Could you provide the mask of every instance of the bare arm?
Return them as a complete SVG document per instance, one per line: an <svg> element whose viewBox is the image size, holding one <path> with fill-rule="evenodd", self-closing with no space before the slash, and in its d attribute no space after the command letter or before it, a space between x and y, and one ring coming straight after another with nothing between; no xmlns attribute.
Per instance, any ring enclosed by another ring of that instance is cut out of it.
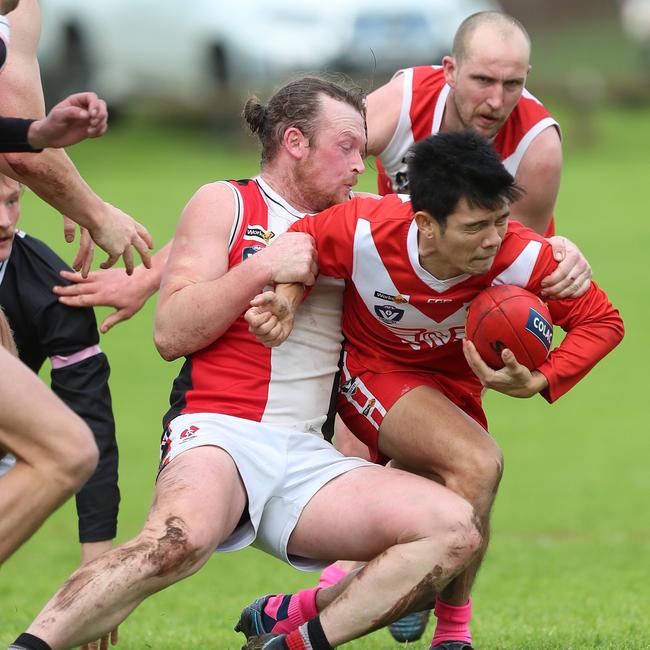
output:
<svg viewBox="0 0 650 650"><path fill-rule="evenodd" d="M190 201L182 214L162 280L154 327L154 340L161 355L168 360L192 353L210 344L221 336L247 307L250 300L268 284L278 281L295 281L313 284L316 270L316 256L312 238L304 233L287 233L282 235L269 246L228 270L228 242L234 218L234 196L225 184L215 183L201 187Z"/></svg>
<svg viewBox="0 0 650 650"><path fill-rule="evenodd" d="M399 75L367 96L367 122L368 140L367 151L369 155L379 156L387 147L397 127L401 108L403 89L403 75Z"/></svg>
<svg viewBox="0 0 650 650"><path fill-rule="evenodd" d="M84 181L65 152L60 149L47 149L40 153L6 154L0 158L0 171L28 186L40 197L64 215L89 230L92 237L110 256L105 265L111 266L123 254L127 272L132 273L133 265L132 244L138 250L146 267L150 264L148 252L152 245L151 237L144 227L120 210L102 200ZM44 102L36 51L40 33L40 11L36 0L23 0L9 16L12 38L7 64L2 73L2 92L0 96L0 114L37 119L45 117ZM75 265L87 274L92 258L92 245L85 239L84 248Z"/></svg>
<svg viewBox="0 0 650 650"><path fill-rule="evenodd" d="M534 138L523 157L516 174L516 180L526 191L523 197L512 205L512 216L516 219L542 235L546 233L552 216L559 189L562 166L562 154L560 138L556 128L550 126Z"/></svg>

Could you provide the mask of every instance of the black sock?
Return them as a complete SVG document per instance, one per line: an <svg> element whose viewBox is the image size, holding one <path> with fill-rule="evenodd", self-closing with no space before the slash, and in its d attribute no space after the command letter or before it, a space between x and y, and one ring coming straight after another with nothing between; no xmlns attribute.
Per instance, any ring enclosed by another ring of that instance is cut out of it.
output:
<svg viewBox="0 0 650 650"><path fill-rule="evenodd" d="M317 616L311 619L306 623L308 636L313 649L314 650L334 650L324 633L320 620L321 617Z"/></svg>
<svg viewBox="0 0 650 650"><path fill-rule="evenodd" d="M43 640L29 633L23 633L9 646L8 650L52 650L50 646Z"/></svg>

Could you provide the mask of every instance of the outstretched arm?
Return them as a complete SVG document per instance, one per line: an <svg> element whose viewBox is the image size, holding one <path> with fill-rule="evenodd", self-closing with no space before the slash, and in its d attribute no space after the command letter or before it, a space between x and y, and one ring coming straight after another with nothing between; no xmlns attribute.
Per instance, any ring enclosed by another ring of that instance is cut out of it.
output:
<svg viewBox="0 0 650 650"><path fill-rule="evenodd" d="M152 246L152 240L146 229L128 215L103 200L86 184L63 149L46 149L41 153L17 153L0 155L0 171L31 188L36 194L64 215L88 230L92 239L110 255L103 267L111 266L123 255L128 274L133 270L133 246L139 252L146 267L150 265L149 250ZM36 51L40 33L40 11L36 0L22 0L17 9L8 16L12 32L12 39L6 67L2 72L2 92L0 96L0 115L14 115L39 120L45 117L44 102ZM73 265L87 275L91 264L93 251L90 241L82 238L82 248ZM69 226L66 230L66 240L72 241Z"/></svg>

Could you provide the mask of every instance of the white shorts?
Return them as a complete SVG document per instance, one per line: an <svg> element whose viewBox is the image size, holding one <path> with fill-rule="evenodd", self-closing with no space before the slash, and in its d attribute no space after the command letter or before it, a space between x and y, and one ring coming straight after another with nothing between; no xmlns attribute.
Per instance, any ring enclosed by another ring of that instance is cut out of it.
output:
<svg viewBox="0 0 650 650"><path fill-rule="evenodd" d="M210 444L224 449L234 460L247 492L249 520L242 522L217 550L223 552L231 552L252 545L304 571L320 570L330 563L288 554L287 549L288 540L306 504L330 480L353 469L374 465L360 458L345 457L319 435L288 428L274 427L258 422L215 413L182 414L170 422L161 443L161 469L186 450Z"/></svg>

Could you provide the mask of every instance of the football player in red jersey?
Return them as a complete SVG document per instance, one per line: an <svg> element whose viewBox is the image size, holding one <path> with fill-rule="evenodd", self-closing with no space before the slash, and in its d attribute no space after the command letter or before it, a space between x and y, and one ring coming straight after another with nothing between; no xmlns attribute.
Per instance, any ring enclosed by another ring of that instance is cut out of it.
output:
<svg viewBox="0 0 650 650"><path fill-rule="evenodd" d="M368 151L380 159L379 189L381 194L392 192L408 192L405 156L410 144L434 133L456 131L470 128L491 141L509 171L527 192L512 205L513 216L541 234L553 234L552 215L559 188L562 160L559 126L543 105L525 89L530 63L531 42L525 28L514 18L504 13L490 11L473 14L463 22L456 33L451 55L443 58L441 66L422 66L398 71L392 80L368 96Z"/></svg>
<svg viewBox="0 0 650 650"><path fill-rule="evenodd" d="M411 197L392 195L380 199L357 198L294 224L291 230L312 234L318 244L320 273L346 280L343 315L344 355L338 410L346 425L370 448L372 458L440 481L469 500L480 519L486 550L490 512L502 473L502 453L488 432L480 397L485 386L519 398L540 393L552 403L568 390L622 339L624 325L602 290L593 284L582 297L548 301L553 322L567 331L564 341L538 369L531 371L518 363L509 349L502 353L505 369L491 370L463 335L467 304L490 285L514 284L540 295L543 278L556 268L549 242L516 222L509 222L509 206L522 192L488 143L471 131L433 135L415 145L408 157ZM469 593L483 554L440 594L434 609L439 619L431 650L471 648ZM300 287L284 287L257 297L247 316L254 332L267 344L277 345L287 337L302 291Z"/></svg>

